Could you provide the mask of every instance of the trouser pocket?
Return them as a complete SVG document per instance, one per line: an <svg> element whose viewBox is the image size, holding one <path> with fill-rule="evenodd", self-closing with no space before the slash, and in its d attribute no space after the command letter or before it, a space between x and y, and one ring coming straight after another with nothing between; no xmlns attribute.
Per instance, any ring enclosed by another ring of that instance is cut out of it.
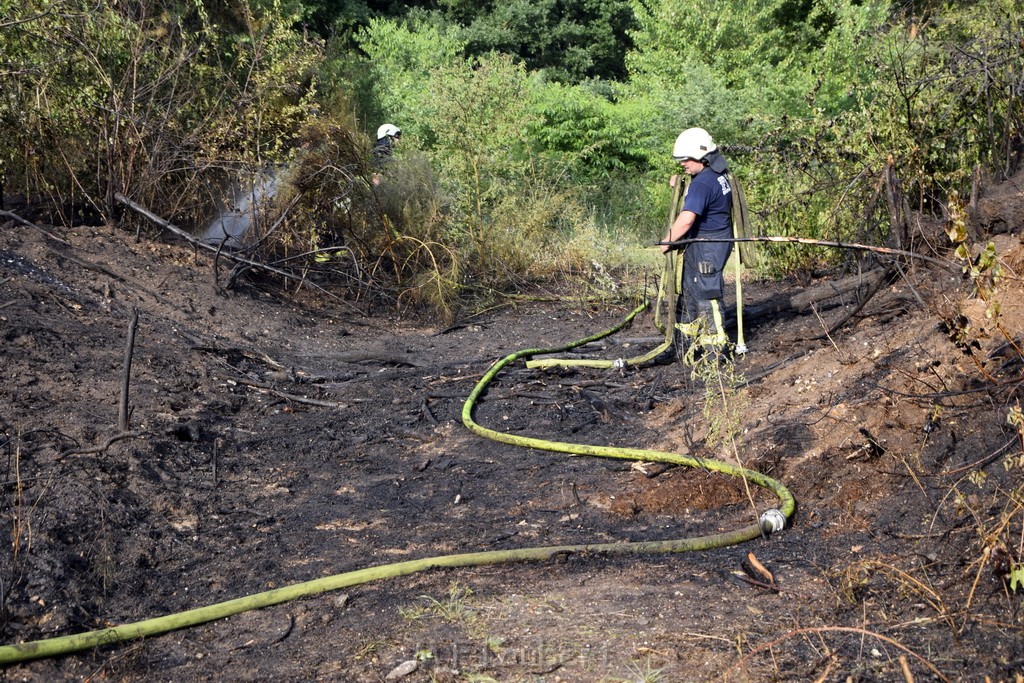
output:
<svg viewBox="0 0 1024 683"><path fill-rule="evenodd" d="M728 256L730 244L726 243L694 243L686 247L684 277L686 281L687 293L697 300L704 300L721 299L724 294L724 282L722 270L722 266Z"/></svg>
<svg viewBox="0 0 1024 683"><path fill-rule="evenodd" d="M724 285L722 273L714 268L714 264L707 262L700 262L701 266L708 266L709 272L700 272L696 275L694 291L695 297L699 300L704 300L721 299L723 296Z"/></svg>

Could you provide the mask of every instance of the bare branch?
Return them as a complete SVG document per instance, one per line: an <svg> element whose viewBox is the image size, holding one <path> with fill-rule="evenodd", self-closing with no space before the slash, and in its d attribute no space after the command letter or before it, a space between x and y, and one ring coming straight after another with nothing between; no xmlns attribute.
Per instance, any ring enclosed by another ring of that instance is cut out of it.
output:
<svg viewBox="0 0 1024 683"><path fill-rule="evenodd" d="M157 216L140 205L132 201L119 192L113 196L117 201L139 213L158 226L171 232L192 245L209 253L214 254L220 253L223 257L242 265L282 277L289 280L307 284L324 294L347 306L353 312L361 313L358 309L340 297L303 277L269 265L233 254L220 251L219 247L207 243L194 237L184 230Z"/></svg>

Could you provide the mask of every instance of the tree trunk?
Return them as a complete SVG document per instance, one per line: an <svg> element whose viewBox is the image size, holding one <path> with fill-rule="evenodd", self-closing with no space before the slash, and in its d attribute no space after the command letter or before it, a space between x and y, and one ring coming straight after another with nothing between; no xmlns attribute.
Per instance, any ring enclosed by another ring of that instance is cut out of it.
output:
<svg viewBox="0 0 1024 683"><path fill-rule="evenodd" d="M812 305L818 305L819 310L843 305L845 296L853 295L856 300L875 290L882 279L889 277L889 271L880 269L868 273L851 276L841 280L827 282L804 290L789 296L779 296L758 305L744 307L744 322L751 322L788 312L802 313L810 310Z"/></svg>

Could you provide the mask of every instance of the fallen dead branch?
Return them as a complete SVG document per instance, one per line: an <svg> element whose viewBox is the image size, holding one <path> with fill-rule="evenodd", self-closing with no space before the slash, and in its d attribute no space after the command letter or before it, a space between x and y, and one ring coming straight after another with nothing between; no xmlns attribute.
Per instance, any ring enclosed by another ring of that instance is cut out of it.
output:
<svg viewBox="0 0 1024 683"><path fill-rule="evenodd" d="M996 460L1010 447L1014 445L1019 438L1015 435L1008 442L992 453L982 458L952 470L939 473L946 477L957 476L970 470L982 469Z"/></svg>
<svg viewBox="0 0 1024 683"><path fill-rule="evenodd" d="M389 353L370 350L359 350L339 353L331 357L337 362L350 363L379 362L394 365L416 367L426 367L426 365L411 358L408 354L398 353Z"/></svg>
<svg viewBox="0 0 1024 683"><path fill-rule="evenodd" d="M121 432L110 437L102 444L94 448L70 450L60 454L56 459L60 460L66 457L79 455L102 454L112 445L117 442L125 439L134 438L145 435L147 432L143 430L136 430L138 431Z"/></svg>
<svg viewBox="0 0 1024 683"><path fill-rule="evenodd" d="M854 275L840 280L827 282L787 297L779 297L757 306L744 307L744 317L747 322L756 321L763 318L771 318L781 313L788 312L804 313L811 310L817 304L865 290L873 294L889 276L888 271L874 271L870 273ZM865 303L870 296L863 298ZM862 304L856 310L861 310Z"/></svg>
<svg viewBox="0 0 1024 683"><path fill-rule="evenodd" d="M33 228L41 232L49 238L64 245L71 246L70 243L60 238L36 224L21 217L14 213L4 210L0 210L0 217L6 217L22 225Z"/></svg>
<svg viewBox="0 0 1024 683"><path fill-rule="evenodd" d="M693 239L684 239L668 242L655 242L656 246L682 246L697 242L719 242L742 243L765 242L789 244L800 244L869 252L892 256L902 256L911 259L917 259L932 263L952 272L960 273L960 268L951 261L904 250L857 243L784 236L755 236L739 238L710 238L704 237Z"/></svg>
<svg viewBox="0 0 1024 683"><path fill-rule="evenodd" d="M281 277L287 280L307 285L343 304L351 311L362 315L362 311L340 297L318 285L310 281L306 277L283 270L255 260L247 259L237 254L224 252L217 246L206 243L194 237L184 230L159 217L120 193L115 193L114 198L119 202L143 216L159 227L168 231L197 248L214 255L219 255L240 265L258 270Z"/></svg>
<svg viewBox="0 0 1024 683"><path fill-rule="evenodd" d="M237 347L224 347L205 345L200 346L193 346L192 350L221 355L225 356L238 355L253 361L262 363L270 367L280 371L288 371L289 369L281 363L274 359L264 352L256 351L251 351Z"/></svg>
<svg viewBox="0 0 1024 683"><path fill-rule="evenodd" d="M799 635L814 634L818 635L831 632L850 633L877 639L890 645L913 657L930 671L940 680L949 683L949 679L929 661L923 657L896 640L879 633L856 627L827 626L794 629L769 642L761 644L750 651L742 658L725 672L727 679L730 672L745 665L752 657L771 649L788 640Z"/></svg>
<svg viewBox="0 0 1024 683"><path fill-rule="evenodd" d="M851 319L861 311L864 307L878 292L885 283L889 281L895 271L895 267L891 266L882 273L876 276L875 280L871 283L863 294L859 296L859 303L843 317L829 328L824 335L819 335L818 339L834 333L841 328Z"/></svg>
<svg viewBox="0 0 1024 683"><path fill-rule="evenodd" d="M846 572L852 572L860 570L867 572L874 570L886 575L899 584L903 590L911 590L917 595L935 611L938 618L947 624L954 632L957 628L953 616L953 611L948 607L940 594L930 586L916 578L907 572L887 563L873 560L866 560L850 566Z"/></svg>
<svg viewBox="0 0 1024 683"><path fill-rule="evenodd" d="M268 384L251 380L239 378L233 378L226 381L255 388L270 393L288 401L301 404L345 410L350 407L348 404L309 398L304 396L300 396L279 390Z"/></svg>
<svg viewBox="0 0 1024 683"><path fill-rule="evenodd" d="M222 347L206 345L193 346L194 350L226 356L236 354L256 362L260 362L277 370L293 374L295 381L301 381L311 383L318 381L329 381L339 379L335 376L329 375L315 376L288 368L263 352L251 351L236 347ZM347 363L351 364L368 363L376 363L419 368L428 366L412 358L408 354L383 352L370 350L358 350L338 353L330 357L333 363ZM351 378L343 377L343 381Z"/></svg>
<svg viewBox="0 0 1024 683"><path fill-rule="evenodd" d="M112 278L120 282L125 283L126 281L122 276L99 264L79 258L58 250L51 250L56 254L84 268Z"/></svg>
<svg viewBox="0 0 1024 683"><path fill-rule="evenodd" d="M134 351L135 337L139 319L139 311L133 308L131 319L129 323L126 345L122 384L122 389L119 407L118 428L123 433L127 431L129 416L129 394L131 371Z"/></svg>

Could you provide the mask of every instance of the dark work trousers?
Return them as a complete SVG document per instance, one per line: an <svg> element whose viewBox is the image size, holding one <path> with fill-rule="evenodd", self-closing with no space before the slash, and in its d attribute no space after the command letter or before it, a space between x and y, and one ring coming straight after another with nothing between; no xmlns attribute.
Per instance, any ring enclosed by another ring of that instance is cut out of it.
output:
<svg viewBox="0 0 1024 683"><path fill-rule="evenodd" d="M732 250L732 243L728 242L689 243L685 248L684 259L683 285L677 306L677 321L688 323L704 318L706 325L705 334L724 344L726 340L723 320L724 268ZM703 237L718 237L719 235L709 233ZM723 233L722 237L731 237L731 234Z"/></svg>

